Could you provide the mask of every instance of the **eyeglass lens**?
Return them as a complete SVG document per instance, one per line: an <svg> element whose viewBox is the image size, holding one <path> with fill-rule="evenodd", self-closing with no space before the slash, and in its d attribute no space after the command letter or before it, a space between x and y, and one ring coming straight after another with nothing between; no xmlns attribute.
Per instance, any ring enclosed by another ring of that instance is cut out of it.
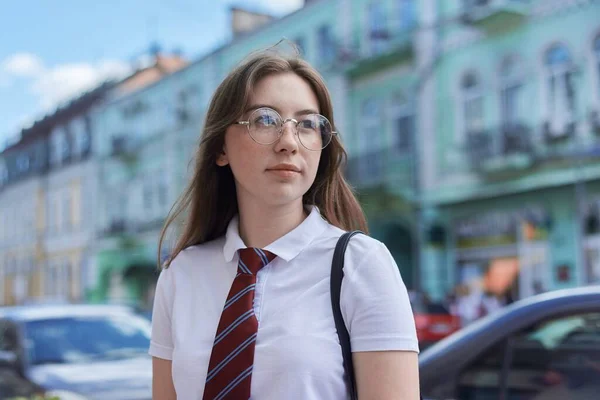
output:
<svg viewBox="0 0 600 400"><path fill-rule="evenodd" d="M332 130L330 122L323 116L318 114L309 114L301 117L296 125L297 133L300 143L306 148L310 150L321 150L331 142ZM281 135L283 128L283 121L280 115L272 109L262 108L251 113L249 120L249 133L255 141L261 144L271 144L277 141Z"/></svg>

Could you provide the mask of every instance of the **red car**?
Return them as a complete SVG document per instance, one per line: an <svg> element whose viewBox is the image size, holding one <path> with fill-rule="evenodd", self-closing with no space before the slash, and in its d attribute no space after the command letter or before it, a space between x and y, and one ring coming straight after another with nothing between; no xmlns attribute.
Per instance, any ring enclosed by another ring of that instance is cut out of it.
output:
<svg viewBox="0 0 600 400"><path fill-rule="evenodd" d="M418 340L422 349L436 342L457 331L461 328L460 317L451 314L444 305L430 301L428 297L422 293L411 292L409 295L415 319Z"/></svg>

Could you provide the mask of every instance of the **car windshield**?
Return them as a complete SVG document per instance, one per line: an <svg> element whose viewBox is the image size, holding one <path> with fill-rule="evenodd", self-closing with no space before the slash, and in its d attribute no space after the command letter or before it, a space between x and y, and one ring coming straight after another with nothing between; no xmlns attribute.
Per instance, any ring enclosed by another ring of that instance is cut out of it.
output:
<svg viewBox="0 0 600 400"><path fill-rule="evenodd" d="M413 312L419 314L442 315L449 314L449 311L443 304L430 301L428 298L421 294L416 294L414 293L410 295L410 300Z"/></svg>
<svg viewBox="0 0 600 400"><path fill-rule="evenodd" d="M101 360L112 360L128 358L141 355L147 355L150 339L150 324L148 320L134 315L104 315L100 316L81 316L30 321L25 324L28 352L31 364L36 365L55 363L74 363Z"/></svg>

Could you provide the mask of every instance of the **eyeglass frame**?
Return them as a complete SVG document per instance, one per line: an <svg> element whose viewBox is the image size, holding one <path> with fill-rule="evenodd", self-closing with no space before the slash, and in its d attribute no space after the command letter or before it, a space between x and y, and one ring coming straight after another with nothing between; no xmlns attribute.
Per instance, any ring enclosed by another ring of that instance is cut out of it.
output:
<svg viewBox="0 0 600 400"><path fill-rule="evenodd" d="M284 119L277 111L269 107L259 107L258 109L252 110L248 117L248 120L235 121L233 124L236 125L245 125L248 133L250 137L254 142L258 144L267 146L275 143L280 140L283 134L283 130L284 126L287 122L293 122L295 127L295 136L298 137L298 142L306 149L310 151L319 151L325 149L331 142L334 136L338 136L339 132L333 130L333 126L330 120L323 115L316 113L310 113L305 115L315 115L319 116L323 118L328 122L332 129L330 133L331 133L331 138L329 142L323 147L317 150L311 149L304 145L299 137L298 125L302 120L299 121L293 118L288 118ZM269 143L263 143L259 142L254 138L250 132L250 115L260 110L268 110L273 112L280 118L281 122L281 126L279 130L277 138L273 141Z"/></svg>

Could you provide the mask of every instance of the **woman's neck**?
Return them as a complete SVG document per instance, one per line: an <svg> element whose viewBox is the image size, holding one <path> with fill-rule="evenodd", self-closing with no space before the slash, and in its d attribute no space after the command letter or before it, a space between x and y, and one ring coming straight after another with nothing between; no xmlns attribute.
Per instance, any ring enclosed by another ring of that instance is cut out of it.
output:
<svg viewBox="0 0 600 400"><path fill-rule="evenodd" d="M306 218L307 214L300 199L300 202L282 206L258 206L250 204L239 204L239 234L247 247L251 247L264 248L294 229Z"/></svg>

